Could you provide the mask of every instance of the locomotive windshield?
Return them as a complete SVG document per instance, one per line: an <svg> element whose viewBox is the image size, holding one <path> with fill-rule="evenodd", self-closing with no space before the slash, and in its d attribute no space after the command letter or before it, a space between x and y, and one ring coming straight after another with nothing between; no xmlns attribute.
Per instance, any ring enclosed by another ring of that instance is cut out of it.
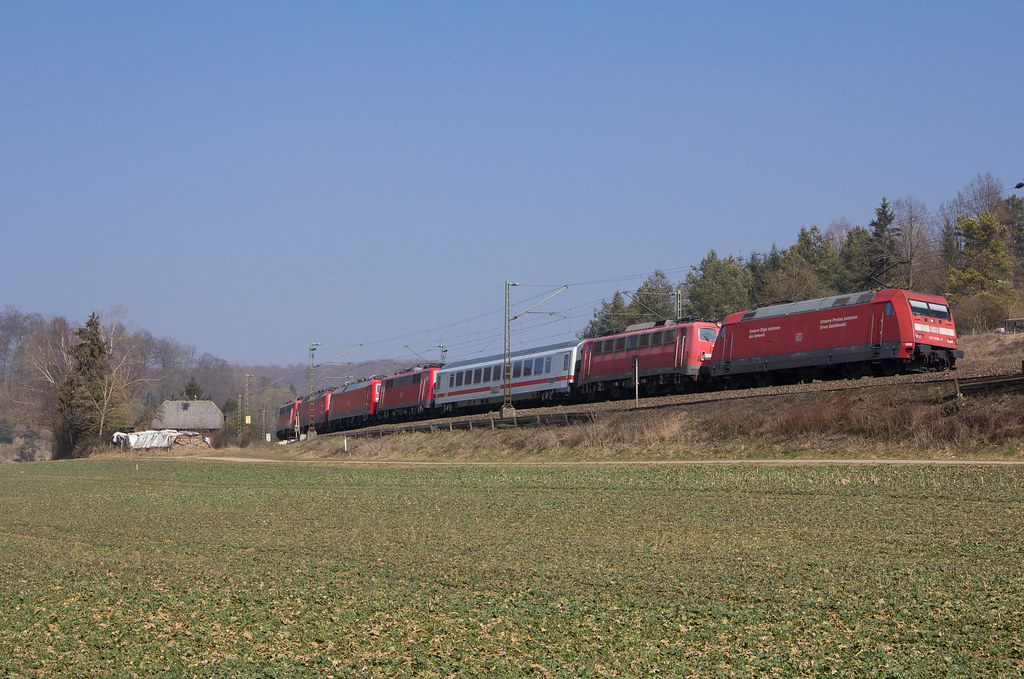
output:
<svg viewBox="0 0 1024 679"><path fill-rule="evenodd" d="M945 320L952 320L947 306L936 303L932 303L910 299L909 301L914 314Z"/></svg>

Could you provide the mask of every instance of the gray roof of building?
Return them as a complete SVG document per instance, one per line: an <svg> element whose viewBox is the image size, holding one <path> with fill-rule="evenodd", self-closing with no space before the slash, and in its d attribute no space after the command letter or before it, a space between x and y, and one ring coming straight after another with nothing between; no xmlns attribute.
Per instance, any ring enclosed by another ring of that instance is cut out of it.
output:
<svg viewBox="0 0 1024 679"><path fill-rule="evenodd" d="M153 429L201 430L218 429L223 425L224 415L213 401L193 401L167 400L159 407L155 418L152 424Z"/></svg>

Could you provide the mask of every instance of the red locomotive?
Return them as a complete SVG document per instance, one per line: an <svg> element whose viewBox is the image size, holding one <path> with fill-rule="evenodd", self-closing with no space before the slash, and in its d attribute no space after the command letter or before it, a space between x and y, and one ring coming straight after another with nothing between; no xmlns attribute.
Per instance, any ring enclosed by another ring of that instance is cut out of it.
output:
<svg viewBox="0 0 1024 679"><path fill-rule="evenodd" d="M641 392L647 396L672 390L686 391L696 387L700 368L711 356L718 331L718 324L704 321L669 324L665 321L629 327L625 333L587 340L582 345L575 384L576 392L591 399L606 395L612 398L619 398L632 390L638 372Z"/></svg>
<svg viewBox="0 0 1024 679"><path fill-rule="evenodd" d="M747 383L759 386L815 379L858 378L868 374L891 375L901 372L954 369L956 359L964 355L957 348L957 336L946 300L942 297L897 289L887 289L877 292L867 292L775 305L729 315L724 321L709 366L711 380L725 385Z"/></svg>
<svg viewBox="0 0 1024 679"><path fill-rule="evenodd" d="M375 378L344 386L330 393L330 397L324 429L329 432L361 426L370 422L377 412L380 397L382 380Z"/></svg>
<svg viewBox="0 0 1024 679"><path fill-rule="evenodd" d="M399 374L383 380L378 411L381 420L404 421L419 418L432 409L438 368L432 367Z"/></svg>
<svg viewBox="0 0 1024 679"><path fill-rule="evenodd" d="M280 407L276 435L279 440L283 440L296 437L296 426L298 419L298 410L302 399L297 399Z"/></svg>

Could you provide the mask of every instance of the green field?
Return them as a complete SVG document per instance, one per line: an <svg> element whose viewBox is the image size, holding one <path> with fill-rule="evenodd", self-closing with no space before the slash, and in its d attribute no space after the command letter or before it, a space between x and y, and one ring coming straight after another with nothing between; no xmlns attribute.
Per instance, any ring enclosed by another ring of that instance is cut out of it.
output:
<svg viewBox="0 0 1024 679"><path fill-rule="evenodd" d="M466 677L687 676L1024 676L1024 468L991 466L413 466L96 459L0 466L0 676L64 676Z"/></svg>

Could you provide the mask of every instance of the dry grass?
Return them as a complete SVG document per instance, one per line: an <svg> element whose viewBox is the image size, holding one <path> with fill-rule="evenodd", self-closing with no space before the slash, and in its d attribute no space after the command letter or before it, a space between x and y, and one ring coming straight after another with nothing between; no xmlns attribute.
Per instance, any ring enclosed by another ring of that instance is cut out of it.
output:
<svg viewBox="0 0 1024 679"><path fill-rule="evenodd" d="M979 333L965 336L960 339L959 347L965 352L965 357L959 363L960 371L972 374L1001 374L1021 372L1024 358L1024 334Z"/></svg>
<svg viewBox="0 0 1024 679"><path fill-rule="evenodd" d="M309 459L334 458L387 461L472 461L499 462L677 460L783 458L899 458L922 459L975 458L1024 459L1024 395L1001 395L960 401L949 398L949 389L931 385L908 385L900 387L867 388L837 392L731 399L685 405L603 413L594 423L559 427L497 431L414 433L375 438L347 438L348 452L343 452L342 437L332 436L286 447L287 454Z"/></svg>

